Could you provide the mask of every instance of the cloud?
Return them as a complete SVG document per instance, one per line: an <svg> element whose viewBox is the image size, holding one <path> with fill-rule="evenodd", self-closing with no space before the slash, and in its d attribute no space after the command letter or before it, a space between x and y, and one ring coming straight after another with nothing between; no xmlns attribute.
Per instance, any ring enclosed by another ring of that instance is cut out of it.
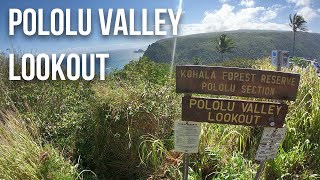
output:
<svg viewBox="0 0 320 180"><path fill-rule="evenodd" d="M294 3L296 7L301 7L310 6L311 2L310 0L287 0L288 3Z"/></svg>
<svg viewBox="0 0 320 180"><path fill-rule="evenodd" d="M277 15L277 12L276 12L272 10L269 10L263 13L265 14L259 19L263 22L274 19Z"/></svg>
<svg viewBox="0 0 320 180"><path fill-rule="evenodd" d="M285 7L283 7L280 5L276 4L276 5L271 6L273 7L268 7L265 12L263 12L261 17L260 18L261 21L263 22L271 20L277 17L279 11L284 8Z"/></svg>
<svg viewBox="0 0 320 180"><path fill-rule="evenodd" d="M297 8L298 6L298 11L297 13L302 16L303 16L306 21L310 21L317 17L319 17L319 13L318 15L317 10L312 8L311 4L311 0L287 0L288 3L294 3ZM319 9L318 12L320 12Z"/></svg>
<svg viewBox="0 0 320 180"><path fill-rule="evenodd" d="M211 32L226 31L244 29L267 30L291 30L287 24L280 24L269 21L277 16L277 12L280 8L278 6L274 6L269 8L261 7L254 7L244 8L239 10L235 10L235 7L228 4L223 4L221 9L210 12L206 12L204 17L201 23L195 24L185 24L180 26L180 35L194 34L199 33Z"/></svg>
<svg viewBox="0 0 320 180"><path fill-rule="evenodd" d="M310 21L315 18L318 17L319 17L319 16L314 9L313 9L309 7L305 7L301 8L298 12L299 15L303 16L306 21Z"/></svg>
<svg viewBox="0 0 320 180"><path fill-rule="evenodd" d="M241 0L240 5L247 7L253 7L255 4L254 0Z"/></svg>

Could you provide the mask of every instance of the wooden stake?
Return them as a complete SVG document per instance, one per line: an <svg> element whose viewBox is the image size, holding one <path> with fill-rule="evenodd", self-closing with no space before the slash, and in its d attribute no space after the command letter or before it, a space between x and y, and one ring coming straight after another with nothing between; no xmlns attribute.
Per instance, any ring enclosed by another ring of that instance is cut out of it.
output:
<svg viewBox="0 0 320 180"><path fill-rule="evenodd" d="M262 173L265 167L265 165L266 161L264 160L265 161L261 161L255 177L254 180L259 180ZM281 71L281 65L282 51L277 51L277 64L276 71ZM280 103L283 101L279 100L275 100L274 102L278 102Z"/></svg>
<svg viewBox="0 0 320 180"><path fill-rule="evenodd" d="M188 176L189 162L189 155L186 151L183 156L183 180L188 180ZM184 96L188 96L191 97L192 95L193 94L185 93Z"/></svg>
<svg viewBox="0 0 320 180"><path fill-rule="evenodd" d="M186 151L186 153L184 153L183 158L183 180L188 180L188 174L189 160L189 155Z"/></svg>

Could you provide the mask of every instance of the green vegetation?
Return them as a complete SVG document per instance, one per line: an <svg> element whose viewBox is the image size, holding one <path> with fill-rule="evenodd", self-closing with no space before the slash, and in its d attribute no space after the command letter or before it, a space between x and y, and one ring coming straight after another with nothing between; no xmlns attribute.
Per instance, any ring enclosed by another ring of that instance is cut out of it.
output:
<svg viewBox="0 0 320 180"><path fill-rule="evenodd" d="M175 93L175 79L169 79L170 67L166 64L158 64L146 58L142 58L138 61L132 61L121 70L108 75L105 81L94 81L90 82L80 81L71 82L57 81L22 81L16 82L7 80L7 65L2 56L0 63L0 107L3 113L0 119L0 179L80 179L182 179L182 154L174 151L173 136L173 123L181 118L181 94ZM296 67L284 71L293 71L301 74L301 79L298 96L296 102L289 102L290 108L286 121L288 132L276 158L267 162L264 179L318 179L320 172L320 149L319 145L320 127L320 81L311 67ZM260 139L262 128L202 123L199 153L191 155L189 179L253 179L258 165L253 159ZM246 67L261 69L274 69L270 63L270 59L252 60L240 58L233 61L220 62L214 65Z"/></svg>
<svg viewBox="0 0 320 180"><path fill-rule="evenodd" d="M290 61L292 64L293 65L304 68L305 68L311 63L309 63L303 58L293 57L295 58L290 58Z"/></svg>
<svg viewBox="0 0 320 180"><path fill-rule="evenodd" d="M228 60L227 60L223 62L219 62L211 64L211 65L216 66L232 67L247 68L253 68L257 67L257 66L259 63L259 61L251 59L239 58L234 58L236 59Z"/></svg>
<svg viewBox="0 0 320 180"><path fill-rule="evenodd" d="M290 21L289 25L292 29L293 33L293 41L292 56L294 56L295 52L296 35L297 31L299 30L303 31L307 31L306 24L307 23L301 15L297 15L297 12L292 18L291 13L289 17Z"/></svg>
<svg viewBox="0 0 320 180"><path fill-rule="evenodd" d="M223 61L224 60L223 55L224 53L231 52L235 47L234 43L232 39L227 37L227 35L223 34L219 37L219 38L216 43L217 45L216 44L216 49L221 55L221 61Z"/></svg>
<svg viewBox="0 0 320 180"><path fill-rule="evenodd" d="M233 31L223 32L225 34L232 39L236 43L236 47L233 49L233 53L224 54L224 60L231 60L235 58L257 59L272 55L269 52L276 49L292 51L292 32L287 31L252 31L248 30L244 31L238 30L240 31ZM214 47L215 43L215 39L218 39L222 32L213 32L214 33L208 33L200 34L178 37L177 40L175 59L175 64L193 64L192 57L197 57L201 59L202 64L210 64L222 61L221 60L221 55ZM296 34L296 41L300 43L295 44L295 49L294 56L300 57L320 59L320 38L320 34L314 33L300 32ZM172 54L173 44L173 38L160 40L150 45L144 54L144 56L148 57L158 63L170 63Z"/></svg>
<svg viewBox="0 0 320 180"><path fill-rule="evenodd" d="M193 65L201 65L202 63L201 58L197 57L193 57L192 61L193 63Z"/></svg>
<svg viewBox="0 0 320 180"><path fill-rule="evenodd" d="M0 125L0 140L1 144L0 149L0 179L28 179L32 180L39 179L75 179L81 176L77 172L77 168L62 157L61 154L50 145L40 145L43 144L39 140L36 128L31 122L22 120L15 117L14 113L6 112L1 112Z"/></svg>

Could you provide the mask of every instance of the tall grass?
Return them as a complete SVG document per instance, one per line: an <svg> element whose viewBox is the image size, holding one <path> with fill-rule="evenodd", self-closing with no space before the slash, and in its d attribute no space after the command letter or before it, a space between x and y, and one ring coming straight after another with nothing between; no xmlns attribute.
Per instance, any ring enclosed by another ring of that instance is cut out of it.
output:
<svg viewBox="0 0 320 180"><path fill-rule="evenodd" d="M133 62L126 66L124 70L111 75L104 82L97 82L93 86L95 101L93 108L92 119L90 122L84 122L83 127L78 139L82 140L76 145L81 155L84 164L99 175L100 179L108 179L113 177L124 178L132 178L147 177L153 170L158 169L157 165L161 164L161 147L172 147L172 141L166 143L163 139L170 139L173 132L173 121L179 117L179 108L180 100L174 91L174 87L171 82L165 82L169 85L164 85L162 80L156 79L161 73L161 78L170 67L164 65L159 67L153 62L143 59L138 62ZM158 153L157 155L151 155L149 151L150 147ZM157 143L156 139L161 140L161 143ZM139 149L139 146L147 152L143 154L144 150ZM158 155L158 160L154 158ZM144 158L144 162L139 161ZM138 73L134 70L141 71ZM155 139L154 143L150 142ZM145 75L150 73L150 76ZM152 139L147 138L152 136Z"/></svg>
<svg viewBox="0 0 320 180"><path fill-rule="evenodd" d="M41 179L74 179L81 178L77 172L77 167L72 165L67 161L53 148L49 145L42 145L38 138L37 129L33 126L31 122L27 122L15 117L14 113L4 112L6 113L1 112L0 125L0 144L1 142L0 151L0 179L28 179L32 180Z"/></svg>
<svg viewBox="0 0 320 180"><path fill-rule="evenodd" d="M314 69L312 67L302 68L294 67L293 72L300 73L301 77L297 99L295 102L291 102L289 112L286 119L286 125L288 129L287 133L279 154L274 161L271 161L267 169L267 176L286 179L290 179L293 177L301 179L316 179L320 178L320 146L319 148L320 138L320 80L317 76Z"/></svg>
<svg viewBox="0 0 320 180"><path fill-rule="evenodd" d="M78 166L63 156L65 154L53 144L57 145L57 143L50 143L60 141L60 138L52 139L45 139L47 136L45 132L56 132L64 127L55 128L51 131L47 131L53 127L48 125L57 115L53 110L61 109L54 104L59 102L51 100L63 94L56 91L50 86L50 82L27 82L23 81L19 82L8 80L8 61L2 56L0 56L0 179L81 179L82 175L76 171ZM69 132L63 135L63 138L69 138L68 134L73 132ZM63 92L62 86L55 86ZM64 103L69 100L63 99ZM18 64L15 68L20 68ZM73 159L69 155L68 158ZM71 93L69 97L72 98ZM67 147L65 149L71 149Z"/></svg>

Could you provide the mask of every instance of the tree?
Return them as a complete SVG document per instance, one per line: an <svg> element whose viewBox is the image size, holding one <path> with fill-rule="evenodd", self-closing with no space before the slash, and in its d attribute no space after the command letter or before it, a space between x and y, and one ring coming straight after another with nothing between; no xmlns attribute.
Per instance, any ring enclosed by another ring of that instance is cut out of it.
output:
<svg viewBox="0 0 320 180"><path fill-rule="evenodd" d="M195 56L194 58L193 56L192 62L193 60L193 65L201 65L202 63L202 61L200 57Z"/></svg>
<svg viewBox="0 0 320 180"><path fill-rule="evenodd" d="M217 49L220 54L221 52L221 58L222 62L224 58L223 55L224 53L231 52L234 47L235 49L235 45L232 39L227 37L227 35L223 34L222 34L218 40L217 43L216 49Z"/></svg>
<svg viewBox="0 0 320 180"><path fill-rule="evenodd" d="M293 43L292 56L294 56L295 50L296 33L299 30L303 31L307 31L306 24L307 23L302 16L298 15L297 14L297 13L292 17L291 13L289 17L290 21L289 25L292 29L293 33Z"/></svg>

